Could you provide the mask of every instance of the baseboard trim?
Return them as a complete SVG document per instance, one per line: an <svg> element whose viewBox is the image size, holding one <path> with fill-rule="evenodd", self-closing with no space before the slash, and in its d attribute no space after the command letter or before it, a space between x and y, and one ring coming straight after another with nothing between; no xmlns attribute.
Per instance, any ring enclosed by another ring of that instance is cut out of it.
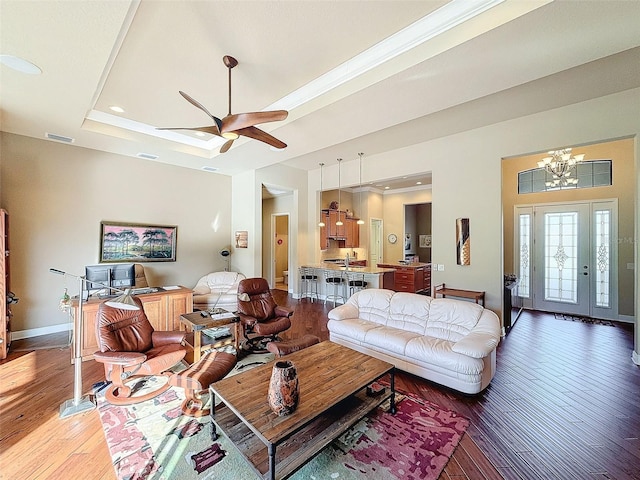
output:
<svg viewBox="0 0 640 480"><path fill-rule="evenodd" d="M54 333L65 332L71 330L71 323L65 323L64 324L52 325L53 326L42 327L31 329L16 331L11 331L11 337L12 341L26 338L30 338Z"/></svg>

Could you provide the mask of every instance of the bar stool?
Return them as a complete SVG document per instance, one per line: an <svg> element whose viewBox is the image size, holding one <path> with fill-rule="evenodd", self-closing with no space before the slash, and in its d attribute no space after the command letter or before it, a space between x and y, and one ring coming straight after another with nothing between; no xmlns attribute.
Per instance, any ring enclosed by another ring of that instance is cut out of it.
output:
<svg viewBox="0 0 640 480"><path fill-rule="evenodd" d="M305 298L310 298L312 302L314 297L319 300L318 289L318 277L315 269L308 267L299 267L299 281L300 299Z"/></svg>
<svg viewBox="0 0 640 480"><path fill-rule="evenodd" d="M348 272L347 275L348 280L349 296L350 296L359 291L367 288L368 282L366 282L364 277L364 273Z"/></svg>
<svg viewBox="0 0 640 480"><path fill-rule="evenodd" d="M341 299L344 304L346 301L346 286L347 288L344 272L340 271L324 270L324 274L326 286L325 306L328 299L333 302L334 308L337 300ZM330 286L332 289L330 294Z"/></svg>

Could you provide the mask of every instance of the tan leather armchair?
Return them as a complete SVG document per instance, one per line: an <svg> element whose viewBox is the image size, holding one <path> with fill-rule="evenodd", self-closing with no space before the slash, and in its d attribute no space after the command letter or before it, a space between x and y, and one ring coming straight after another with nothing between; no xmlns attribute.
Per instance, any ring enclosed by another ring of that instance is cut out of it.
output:
<svg viewBox="0 0 640 480"><path fill-rule="evenodd" d="M277 305L273 297L267 281L263 278L249 278L241 281L238 286L238 314L244 333L245 340L242 345L242 349L257 352L266 352L266 344L271 341L278 340L278 334L290 328L291 324L290 318L293 314L293 310Z"/></svg>
<svg viewBox="0 0 640 480"><path fill-rule="evenodd" d="M182 345L186 332L174 331L155 331L145 315L141 301L133 297L140 310L125 310L111 307L102 302L98 309L96 325L96 336L100 350L94 353L94 360L104 364L106 380L111 383L105 395L106 400L110 403L118 405L126 405L148 400L167 390L170 386L167 381L159 388L145 394L135 395L135 389L128 384L141 377L155 375L172 375L166 371L182 360L187 352Z"/></svg>

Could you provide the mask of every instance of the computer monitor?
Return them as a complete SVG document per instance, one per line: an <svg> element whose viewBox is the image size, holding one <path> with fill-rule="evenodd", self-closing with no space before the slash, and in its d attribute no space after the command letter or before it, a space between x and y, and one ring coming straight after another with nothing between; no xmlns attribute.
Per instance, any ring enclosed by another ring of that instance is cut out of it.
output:
<svg viewBox="0 0 640 480"><path fill-rule="evenodd" d="M101 265L91 265L85 267L85 290L90 294L104 289L106 294L116 294L117 290L112 290L105 287L113 287L118 289L122 289L135 286L135 264L103 264Z"/></svg>
<svg viewBox="0 0 640 480"><path fill-rule="evenodd" d="M111 280L111 286L117 288L122 289L131 287L132 289L135 285L135 266L136 265L132 264L113 265Z"/></svg>

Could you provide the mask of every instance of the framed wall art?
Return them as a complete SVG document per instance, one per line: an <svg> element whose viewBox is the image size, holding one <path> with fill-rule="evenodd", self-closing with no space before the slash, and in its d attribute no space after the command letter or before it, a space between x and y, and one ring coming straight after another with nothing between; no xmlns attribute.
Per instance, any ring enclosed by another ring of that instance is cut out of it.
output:
<svg viewBox="0 0 640 480"><path fill-rule="evenodd" d="M236 248L248 248L248 231L236 231L235 236L236 244Z"/></svg>
<svg viewBox="0 0 640 480"><path fill-rule="evenodd" d="M457 264L465 266L470 265L470 243L469 218L458 218L456 221L456 242Z"/></svg>
<svg viewBox="0 0 640 480"><path fill-rule="evenodd" d="M432 236L430 235L421 234L420 236L419 234L419 247L422 248L431 248L431 244Z"/></svg>
<svg viewBox="0 0 640 480"><path fill-rule="evenodd" d="M102 221L101 225L100 238L100 263L117 262L167 262L176 261L177 226L163 226L144 224Z"/></svg>

